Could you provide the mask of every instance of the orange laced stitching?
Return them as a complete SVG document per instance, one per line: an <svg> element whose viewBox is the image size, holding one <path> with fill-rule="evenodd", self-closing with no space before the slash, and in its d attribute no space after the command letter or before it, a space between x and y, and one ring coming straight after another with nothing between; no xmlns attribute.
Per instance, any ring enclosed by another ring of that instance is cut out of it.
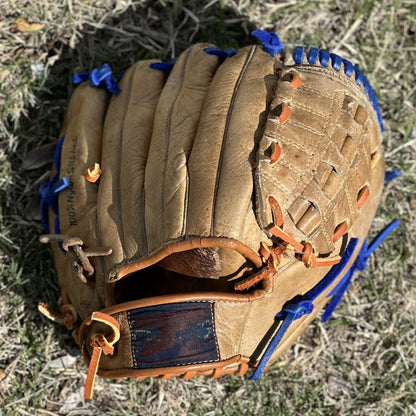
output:
<svg viewBox="0 0 416 416"><path fill-rule="evenodd" d="M293 78L290 84L293 88L298 88L301 84L302 80L300 75L296 72L293 71Z"/></svg>
<svg viewBox="0 0 416 416"><path fill-rule="evenodd" d="M273 285L273 275L277 272L281 259L281 255L288 249L292 249L301 254L301 260L307 268L314 267L327 267L337 264L341 259L340 255L328 258L320 258L315 256L313 246L309 243L305 242L300 243L283 231L283 214L278 202L273 196L269 196L268 200L272 210L273 220L273 224L267 229L271 234L283 241L286 245L280 244L269 246L264 242L261 242L259 252L264 262L267 262L267 267L260 270L256 273L246 278L235 284L234 288L239 291L248 289L260 281L264 281L264 289L269 290ZM347 229L343 227L340 232L345 233ZM338 232L334 237L338 237Z"/></svg>
<svg viewBox="0 0 416 416"><path fill-rule="evenodd" d="M259 251L262 258L264 262L266 262L270 255L271 251L270 246L268 246L265 242L261 242L261 246Z"/></svg>
<svg viewBox="0 0 416 416"><path fill-rule="evenodd" d="M279 246L274 246L270 247L270 255L268 259L267 258L269 270L273 273L273 274L277 272L278 267L281 261L281 255L286 251L286 247L282 245L277 245Z"/></svg>
<svg viewBox="0 0 416 416"><path fill-rule="evenodd" d="M341 256L335 256L331 258L317 258L314 253L314 251L310 243L299 243L286 233L279 227L273 224L268 230L272 234L290 245L297 252L302 253L302 260L306 267L314 267L318 266L322 267L331 266L337 264L341 260Z"/></svg>
<svg viewBox="0 0 416 416"><path fill-rule="evenodd" d="M196 375L196 371L190 371L181 376L181 378L185 380L189 380Z"/></svg>
<svg viewBox="0 0 416 416"><path fill-rule="evenodd" d="M250 276L235 284L234 287L235 290L240 291L248 289L258 282L263 280L267 278L270 274L270 270L267 268L263 268L258 272L253 275Z"/></svg>
<svg viewBox="0 0 416 416"><path fill-rule="evenodd" d="M291 111L289 106L285 103L282 103L282 108L280 116L278 117L280 124L282 124L286 122L289 117Z"/></svg>
<svg viewBox="0 0 416 416"><path fill-rule="evenodd" d="M281 154L281 150L280 146L276 143L272 143L272 153L270 157L270 164L273 166L271 167L275 166Z"/></svg>
<svg viewBox="0 0 416 416"><path fill-rule="evenodd" d="M181 375L169 373L159 375L158 378L163 379L170 379L171 377L178 376L184 380L189 380L196 376L204 376L210 378L218 378L225 374L234 374L234 373L238 376L243 376L248 371L249 365L245 362L241 362L237 365L232 367L218 367L214 369L210 370L204 370L200 371L196 370L191 370L186 372ZM136 379L139 380L144 380L149 376L137 376Z"/></svg>
<svg viewBox="0 0 416 416"><path fill-rule="evenodd" d="M357 199L357 209L361 209L368 197L369 197L370 193L369 187L366 185L360 190Z"/></svg>
<svg viewBox="0 0 416 416"><path fill-rule="evenodd" d="M114 344L117 343L120 338L120 325L112 316L99 312L94 312L91 317L91 320L103 323L109 326L112 331L111 335L107 338L103 333L93 334L90 339L90 344L93 348L93 352L90 361L86 382L84 395L85 399L91 399L93 395L93 391L96 377L102 352L106 355L112 355L114 352Z"/></svg>
<svg viewBox="0 0 416 416"><path fill-rule="evenodd" d="M294 69L290 69L282 78L282 81L289 84L291 87L296 89L297 88L301 85L302 81L300 74L295 70Z"/></svg>
<svg viewBox="0 0 416 416"><path fill-rule="evenodd" d="M344 221L344 222L338 225L334 231L333 240L334 243L338 241L347 231L348 230L348 226L346 221Z"/></svg>
<svg viewBox="0 0 416 416"><path fill-rule="evenodd" d="M270 203L272 209L273 219L274 224L280 227L283 225L283 215L279 204L276 199L272 196L269 196L269 205Z"/></svg>

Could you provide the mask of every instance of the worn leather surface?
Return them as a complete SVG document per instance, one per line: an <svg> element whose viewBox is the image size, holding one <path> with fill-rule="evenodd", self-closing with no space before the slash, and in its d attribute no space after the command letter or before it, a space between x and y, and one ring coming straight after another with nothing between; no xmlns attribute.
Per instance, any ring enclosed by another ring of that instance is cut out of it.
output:
<svg viewBox="0 0 416 416"><path fill-rule="evenodd" d="M119 270L128 265L130 271L142 268L141 262L159 250L179 241L189 241L205 237L223 237L240 241L257 253L263 233L257 223L252 207L253 175L250 157L255 145L253 133L258 128L260 114L266 110L267 89L264 79L269 72L273 73L274 59L257 47L243 48L239 54L221 65L218 57L204 52L208 44L193 46L180 56L166 82L156 107L152 135L148 149L141 149L140 160L146 166L137 171L133 181L144 184L140 189L132 188L130 176L124 180L111 173L111 180L104 174L99 195L99 226L103 245L115 247L113 254L105 261L111 280L119 278ZM106 170L128 172L138 164L134 160L124 163L116 157L117 152L127 155L137 137L128 137L126 133L118 139L120 144L116 148L112 142L104 137L103 154L103 166L108 166ZM246 259L234 251L225 248L205 255L205 260L210 262L211 278L232 274L244 264ZM110 126L119 125L118 132L137 131L119 116L111 118ZM113 104L120 110L124 92L122 87L122 92L111 100L106 122L110 119ZM172 258L167 267L174 270L178 262ZM111 140L118 136L110 131ZM138 111L135 104L130 111ZM129 88L124 94L132 94ZM130 110L126 109L127 119Z"/></svg>
<svg viewBox="0 0 416 416"><path fill-rule="evenodd" d="M248 46L223 62L216 56L203 51L209 44L192 46L180 56L169 76L148 66L153 61L142 61L130 68L119 83L120 93L109 97L107 93L84 84L77 89L71 102L63 131L66 135L62 156L61 176L70 176L71 187L59 195L59 214L62 234L81 238L87 247L112 247L112 255L94 259L95 276L87 286L73 272L72 259L55 245L54 252L62 284L70 300L85 321L81 331L84 355L88 363L90 351L87 340L94 325L86 324L91 313L102 308L121 322L122 336L117 350L118 358L102 357L101 374L109 376L132 376L131 342L125 311L133 308L188 299L215 299L215 325L221 360L232 366L250 360L254 364L263 350L261 344L285 302L310 290L329 272L331 266L307 268L293 251L284 252L271 287L260 283L243 293L215 294L205 292L183 295L180 287L167 298L141 299L140 287L160 278L157 274L150 278L139 272L155 264L165 270L203 279L228 279L255 272L263 266L259 251L262 242L272 245L277 239L268 231L274 220L269 197L274 198L280 206L283 222L282 229L296 241L311 244L317 257L339 255L350 238L358 238L361 247L375 213L384 179L384 162L381 149L381 136L376 114L363 89L341 72L308 63L294 64L290 52L272 57L258 46ZM294 322L274 355L273 361L289 346L328 299L325 292L316 302L314 314ZM137 301L118 305L114 289L120 279L136 279ZM84 170L99 162L103 171L98 183L85 182ZM334 233L345 222L347 230L345 236L334 241ZM202 364L201 373L222 366L222 363ZM368 187L369 195L360 208L356 202ZM278 145L281 155L271 164L271 157ZM140 376L160 374L156 371L139 370ZM56 217L50 213L51 228ZM178 375L186 371L169 369ZM300 84L291 82L300 76Z"/></svg>
<svg viewBox="0 0 416 416"><path fill-rule="evenodd" d="M69 104L64 124L60 136L66 135L63 143L60 172L60 177L68 177L70 185L59 197L59 221L61 233L81 238L87 247L97 247L97 205L98 185L87 182L84 177L84 171L101 158L101 151L104 119L109 99L108 95L104 90L90 88L86 83L76 89ZM86 285L75 274L73 265L74 261L72 256L64 253L57 244L52 244L56 266L61 280L61 284L79 315L84 319L94 310L102 308L105 302L105 279L96 279L95 285ZM50 209L49 220L51 230L55 230L55 215ZM101 264L98 260L95 264L97 271L97 276L103 275Z"/></svg>
<svg viewBox="0 0 416 416"><path fill-rule="evenodd" d="M381 184L379 174L371 171L371 158L380 148L380 131L372 106L368 99L351 79L333 69L305 63L297 65L285 65L283 68L259 150L259 162L256 174L256 189L259 195L258 217L264 226L272 222L272 213L266 198L272 194L281 206L286 232L299 241L305 240L311 243L318 253L332 253L336 247L332 240L336 226L346 221L349 229L358 215L357 198L360 190L367 185L371 184L370 192L379 193ZM277 123L272 111L283 103L290 107L290 115L285 123ZM281 155L275 166L271 166L265 150L273 143L277 143L281 150ZM289 81L292 71L301 77L302 83L295 89Z"/></svg>

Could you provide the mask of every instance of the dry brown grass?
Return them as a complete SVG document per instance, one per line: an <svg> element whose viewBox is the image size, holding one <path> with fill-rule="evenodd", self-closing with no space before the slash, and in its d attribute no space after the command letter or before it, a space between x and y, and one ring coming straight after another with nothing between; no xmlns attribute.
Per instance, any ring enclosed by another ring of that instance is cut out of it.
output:
<svg viewBox="0 0 416 416"><path fill-rule="evenodd" d="M0 415L306 415L416 415L416 326L415 251L416 230L415 95L416 6L413 0L307 1L260 2L245 0L231 0L200 2L194 0L170 1L71 1L13 0L0 4L0 311ZM72 87L69 79L73 71L86 70L104 62L110 62L120 71L136 60L149 57L169 58L179 53L192 42L210 41L222 47L243 45L253 41L248 34L255 27L276 30L285 44L301 44L327 48L358 63L377 91L385 123L384 145L388 167L402 169L403 177L386 185L373 234L394 218L401 218L403 225L372 258L366 271L357 276L339 310L326 327L316 320L292 349L257 384L246 378L227 377L217 380L197 379L193 380L97 381L94 402L85 402L81 397L87 371L68 333L39 317L36 306L40 299L56 305L59 291L48 249L39 245L40 224L22 215L46 174L42 170L22 171L21 164L28 150L55 140ZM19 17L44 26L36 31L21 31L14 25Z"/></svg>

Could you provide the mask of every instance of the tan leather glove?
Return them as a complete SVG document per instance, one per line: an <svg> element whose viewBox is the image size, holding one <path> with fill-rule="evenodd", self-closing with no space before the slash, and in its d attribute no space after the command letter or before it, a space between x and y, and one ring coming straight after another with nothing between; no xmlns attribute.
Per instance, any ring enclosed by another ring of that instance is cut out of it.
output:
<svg viewBox="0 0 416 416"><path fill-rule="evenodd" d="M218 376L231 373L244 374L249 367L258 368L253 378L259 378L267 365L275 360L289 347L328 300L337 299L350 280L378 204L384 176L384 162L381 146L381 118L373 89L357 67L333 54L313 48L283 49L277 36L257 31L263 45L247 46L238 51L222 51L208 44L198 44L184 51L173 66L142 60L127 70L117 86L107 66L91 75L74 92L56 153L54 177L43 189L43 216L48 232L42 241L51 241L62 288L62 314L54 314L42 303L40 309L73 330L89 369L85 397L91 397L96 372L103 377L191 377L195 375Z"/></svg>

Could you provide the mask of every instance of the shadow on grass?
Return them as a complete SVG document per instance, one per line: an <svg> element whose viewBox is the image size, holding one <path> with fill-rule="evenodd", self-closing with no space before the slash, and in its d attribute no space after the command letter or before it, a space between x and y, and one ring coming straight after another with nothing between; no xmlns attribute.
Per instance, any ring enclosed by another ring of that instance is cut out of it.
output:
<svg viewBox="0 0 416 416"><path fill-rule="evenodd" d="M111 65L116 77L138 60L153 58L169 60L192 44L200 42L210 42L222 48L231 47L237 48L254 42L249 33L256 28L251 26L246 17L237 15L234 10L222 7L220 1L206 9L198 7L195 1L184 1L181 8L160 3L128 10L121 15L103 23L101 30L87 27L75 50L63 44L53 45L49 51L49 55L57 54L57 60L37 89L38 107L29 109L29 115L16 135L21 139L12 164L13 186L9 187L6 208L6 224L13 236L13 244L3 247L11 262L9 269L14 267L19 277L13 282L14 276L11 272L6 275L5 284L20 298L24 299L27 311L27 319L32 321L40 329L53 324L56 338L61 340L61 347L68 351L74 351L74 345L66 329L48 322L37 311L38 302L42 301L59 311L59 281L55 271L50 247L39 243L38 238L44 231L39 221L25 218L24 211L36 199L39 186L48 180L49 175L48 166L34 170L22 170L22 164L28 152L43 145L56 142L69 100L74 88L72 81L72 73L87 71L106 63ZM28 333L28 344L31 338Z"/></svg>

